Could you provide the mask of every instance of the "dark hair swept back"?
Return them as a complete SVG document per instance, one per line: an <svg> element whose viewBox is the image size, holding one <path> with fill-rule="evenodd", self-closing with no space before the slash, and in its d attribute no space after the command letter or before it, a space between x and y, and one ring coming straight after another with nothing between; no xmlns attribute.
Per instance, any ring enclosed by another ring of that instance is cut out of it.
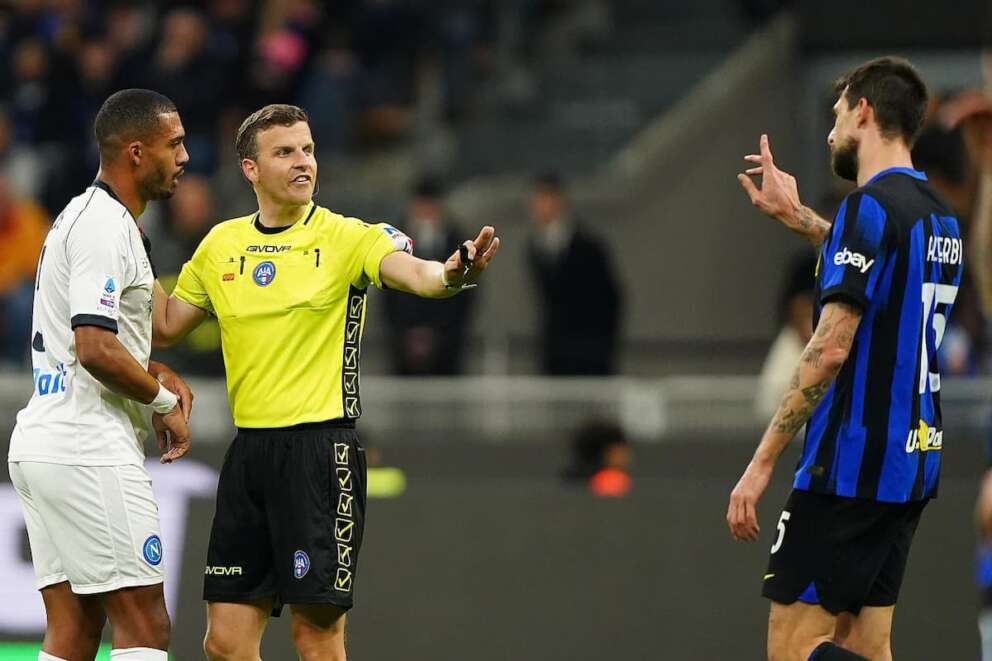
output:
<svg viewBox="0 0 992 661"><path fill-rule="evenodd" d="M909 148L913 145L925 121L928 98L927 88L920 74L909 61L898 57L888 56L870 60L850 71L835 82L835 93L844 95L849 107L853 107L863 97L874 110L876 119L883 136L890 139L900 136Z"/></svg>

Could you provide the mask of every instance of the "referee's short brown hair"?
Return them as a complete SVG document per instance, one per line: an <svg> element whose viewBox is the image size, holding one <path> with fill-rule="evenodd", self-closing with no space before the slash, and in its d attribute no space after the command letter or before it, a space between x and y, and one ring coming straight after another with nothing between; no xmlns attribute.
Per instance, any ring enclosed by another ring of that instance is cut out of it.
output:
<svg viewBox="0 0 992 661"><path fill-rule="evenodd" d="M257 160L257 137L258 133L274 126L283 126L288 127L300 122L309 123L308 116L304 110L296 106L285 104L271 104L265 106L247 117L241 125L237 133L235 145L239 160L249 159Z"/></svg>

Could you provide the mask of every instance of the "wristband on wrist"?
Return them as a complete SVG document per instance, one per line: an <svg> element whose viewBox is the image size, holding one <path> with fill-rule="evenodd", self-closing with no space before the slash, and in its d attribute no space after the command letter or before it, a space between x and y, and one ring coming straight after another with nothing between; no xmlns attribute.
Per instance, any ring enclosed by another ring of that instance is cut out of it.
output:
<svg viewBox="0 0 992 661"><path fill-rule="evenodd" d="M466 284L452 284L448 282L446 275L446 271L443 264L441 266L441 281L442 287L446 290L454 290L459 291L474 288L478 286L476 283Z"/></svg>
<svg viewBox="0 0 992 661"><path fill-rule="evenodd" d="M149 405L155 413L164 414L171 412L177 405L179 401L177 396L166 388L161 384L159 384L159 392Z"/></svg>

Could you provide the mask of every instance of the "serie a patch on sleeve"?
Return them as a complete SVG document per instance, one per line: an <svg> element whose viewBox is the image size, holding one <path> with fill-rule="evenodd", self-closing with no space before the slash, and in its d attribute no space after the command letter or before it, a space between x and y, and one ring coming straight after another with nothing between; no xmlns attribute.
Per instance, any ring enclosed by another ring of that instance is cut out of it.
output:
<svg viewBox="0 0 992 661"><path fill-rule="evenodd" d="M390 225L383 225L384 232L389 236L392 241L394 246L397 250L405 252L412 255L413 251L414 241L401 231Z"/></svg>
<svg viewBox="0 0 992 661"><path fill-rule="evenodd" d="M100 312L116 318L118 297L119 295L118 286L113 276L107 275L104 279L104 284L99 294L99 301L97 308Z"/></svg>

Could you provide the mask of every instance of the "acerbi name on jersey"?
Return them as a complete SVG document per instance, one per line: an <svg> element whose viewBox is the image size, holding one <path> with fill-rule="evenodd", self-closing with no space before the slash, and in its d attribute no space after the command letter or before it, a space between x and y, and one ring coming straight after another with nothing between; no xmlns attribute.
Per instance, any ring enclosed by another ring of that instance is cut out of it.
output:
<svg viewBox="0 0 992 661"><path fill-rule="evenodd" d="M963 258L963 241L959 238L931 236L928 243L927 258L927 262L935 262L943 264L960 264Z"/></svg>
<svg viewBox="0 0 992 661"><path fill-rule="evenodd" d="M913 429L909 431L906 444L906 453L912 453L917 450L924 452L935 450L938 451L942 449L942 440L943 432L926 424L923 420L919 420L919 429Z"/></svg>

